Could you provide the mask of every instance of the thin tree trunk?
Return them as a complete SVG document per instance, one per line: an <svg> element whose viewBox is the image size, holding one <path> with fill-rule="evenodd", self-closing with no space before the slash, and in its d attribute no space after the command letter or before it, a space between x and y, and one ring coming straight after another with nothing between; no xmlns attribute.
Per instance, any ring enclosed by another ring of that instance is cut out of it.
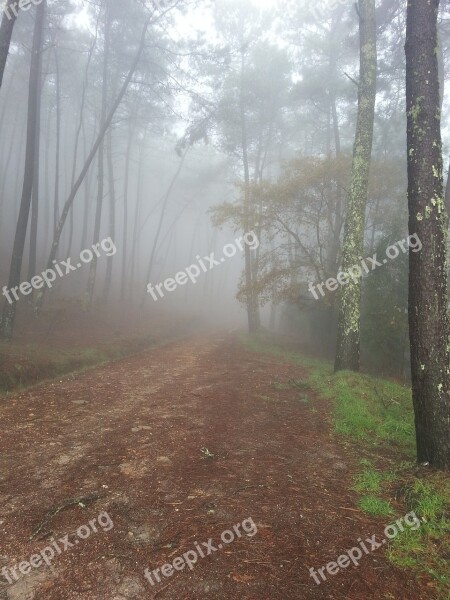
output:
<svg viewBox="0 0 450 600"><path fill-rule="evenodd" d="M92 148L87 158L79 176L72 189L66 201L57 227L47 263L47 268L51 268L58 249L61 236L68 213L71 206L97 153L99 147L126 92L138 65L141 57L144 50L147 30L151 20L150 16L144 26L138 50L128 74L117 97L110 110L106 120L102 125ZM39 305L42 305L45 287L39 294Z"/></svg>
<svg viewBox="0 0 450 600"><path fill-rule="evenodd" d="M89 219L90 197L90 190L93 177L90 171L85 177L84 186L83 220L81 242L81 246L80 251L86 248L89 232ZM87 143L86 128L83 122L83 142L84 160L87 155ZM95 132L96 128L94 125L93 129Z"/></svg>
<svg viewBox="0 0 450 600"><path fill-rule="evenodd" d="M174 175L169 186L164 199L156 232L154 239L151 253L147 271L147 276L146 281L150 282L153 267L156 256L156 251L164 220L169 198L183 167L189 148L189 146L180 161L177 170ZM142 301L145 302L145 294Z"/></svg>
<svg viewBox="0 0 450 600"><path fill-rule="evenodd" d="M60 168L60 150L61 128L61 99L60 80L59 61L56 47L54 52L55 60L55 70L56 104L56 144L55 167L55 177L54 200L54 210L53 214L54 226L54 235L55 235L59 219L59 190Z"/></svg>
<svg viewBox="0 0 450 600"><path fill-rule="evenodd" d="M3 214L5 199L5 194L7 178L7 174L9 173L9 168L14 149L14 144L16 140L16 136L14 134L17 130L17 125L19 117L19 111L16 110L15 113L14 122L13 126L12 133L9 137L9 150L7 156L4 170L4 174L2 179L0 197L0 226L3 222ZM20 145L21 139L20 133L18 137Z"/></svg>
<svg viewBox="0 0 450 600"><path fill-rule="evenodd" d="M0 29L0 88L2 83L12 37L13 31L17 17L17 13L11 9L16 6L18 0L7 0L6 6L3 9L3 14Z"/></svg>
<svg viewBox="0 0 450 600"><path fill-rule="evenodd" d="M109 203L109 233L113 241L115 241L116 233L116 220L115 216L116 204L116 199L114 173L114 168L112 150L112 139L111 130L109 130L107 138L107 161L108 171ZM114 255L110 255L107 260L107 267L103 295L103 304L106 304L108 300L111 287Z"/></svg>
<svg viewBox="0 0 450 600"><path fill-rule="evenodd" d="M8 289L18 288L20 281L30 210L32 192L36 145L36 132L39 88L40 84L39 71L43 41L43 31L46 9L46 0L43 0L36 10L30 69L28 107L26 152L23 188L21 201L12 254L8 285ZM16 302L10 303L5 301L0 330L0 339L12 339L16 313Z"/></svg>
<svg viewBox="0 0 450 600"><path fill-rule="evenodd" d="M107 112L108 80L109 68L110 35L112 22L110 7L107 0L105 4L105 21L104 44L103 74L102 79L101 122L104 122ZM98 180L97 199L93 238L93 244L99 242L103 209L104 191L104 177L105 147L104 138L99 145L98 158ZM87 308L90 309L92 305L94 293L97 271L97 257L95 254L91 262L86 292L87 298Z"/></svg>
<svg viewBox="0 0 450 600"><path fill-rule="evenodd" d="M44 177L44 196L45 200L44 205L45 212L44 213L44 243L42 250L43 255L45 256L48 249L48 244L50 241L52 236L50 233L50 225L52 218L51 212L52 208L51 202L49 164L51 140L50 134L51 114L51 108L47 115L46 129L44 162L45 166Z"/></svg>
<svg viewBox="0 0 450 600"><path fill-rule="evenodd" d="M377 66L375 0L359 0L360 36L360 75L358 99L358 113L350 190L347 205L342 265L344 273L348 271L351 267L360 263L364 247L364 229L372 146L376 94ZM358 278L341 287L340 295L337 344L335 366L336 371L345 369L358 371L360 366L360 324L361 302L361 278Z"/></svg>
<svg viewBox="0 0 450 600"><path fill-rule="evenodd" d="M409 323L411 354L412 386L418 462L427 462L433 467L445 470L450 469L450 424L449 325L447 310L447 235L448 219L444 202L442 148L440 125L440 100L437 55L437 16L440 0L419 1L409 0L407 12L406 61L407 132L409 229L410 235L417 235L423 246L420 252L410 250L409 303Z"/></svg>
<svg viewBox="0 0 450 600"><path fill-rule="evenodd" d="M36 110L36 120L35 145L33 177L32 202L31 207L30 242L28 272L28 281L31 281L32 277L36 274L37 250L38 220L39 222L39 197L40 175L40 150L42 90L43 86L42 71L43 62L42 49L42 43L38 59L38 71L37 75L38 79L38 85L36 101L37 105Z"/></svg>
<svg viewBox="0 0 450 600"><path fill-rule="evenodd" d="M84 112L86 101L86 95L88 83L89 70L97 40L98 34L98 20L97 22L96 33L93 41L90 47L86 64L84 75L83 84L80 107L78 123L75 136L74 152L73 159L71 181L71 189L73 188L75 180L79 145L80 136L83 128L84 118Z"/></svg>
<svg viewBox="0 0 450 600"><path fill-rule="evenodd" d="M240 111L241 125L242 147L242 156L244 171L244 230L244 234L250 231L250 202L251 198L250 187L250 174L248 152L248 137L244 93L245 83L244 85L245 73L245 52L244 45L242 42L241 57L241 73L240 96ZM246 303L249 333L254 333L258 328L254 299L252 275L252 262L251 251L247 243L244 248L245 262L245 275Z"/></svg>
<svg viewBox="0 0 450 600"><path fill-rule="evenodd" d="M129 182L131 152L134 130L130 123L125 160L124 190L123 197L123 234L122 261L121 284L121 302L125 301L127 256L128 248L128 204Z"/></svg>
<svg viewBox="0 0 450 600"><path fill-rule="evenodd" d="M17 71L14 71L9 78L7 87L5 91L3 99L3 105L2 114L0 120L0 131L3 131L3 128L6 116L10 117L10 99L12 94L13 84L15 80L17 75ZM3 157L3 146L2 148L2 159Z"/></svg>
<svg viewBox="0 0 450 600"><path fill-rule="evenodd" d="M93 42L90 47L86 64L84 75L78 122L75 134L75 138L70 189L74 187L79 149L80 136L84 126L84 112L86 101L86 93L88 85L89 68L97 41L98 33L98 23L100 16L97 20L96 30ZM68 249L66 255L70 257L73 240L74 226L74 210L72 205L70 212L70 225ZM85 245L83 244L83 250Z"/></svg>
<svg viewBox="0 0 450 600"><path fill-rule="evenodd" d="M139 239L138 230L140 211L140 204L142 184L142 174L144 161L145 151L146 132L145 131L141 146L139 156L137 178L136 199L136 203L134 217L133 229L131 249L130 259L131 261L131 267L129 281L129 292L128 296L130 304L133 300L134 279L136 268L138 237Z"/></svg>

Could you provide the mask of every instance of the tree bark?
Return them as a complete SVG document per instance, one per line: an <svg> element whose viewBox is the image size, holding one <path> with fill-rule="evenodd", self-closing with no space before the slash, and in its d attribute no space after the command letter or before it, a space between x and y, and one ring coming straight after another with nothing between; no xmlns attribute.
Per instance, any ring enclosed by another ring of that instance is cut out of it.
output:
<svg viewBox="0 0 450 600"><path fill-rule="evenodd" d="M46 0L43 0L37 8L34 29L30 68L27 126L27 136L24 175L22 195L12 254L8 285L8 289L16 288L20 285L20 281L31 202L35 161L38 109L38 97L40 84L39 69L39 64L41 57L43 38L43 31L46 9ZM12 338L16 312L16 302L9 303L5 300L0 329L0 338L8 340Z"/></svg>
<svg viewBox="0 0 450 600"><path fill-rule="evenodd" d="M449 322L447 312L447 261L446 251L448 219L444 202L442 147L440 125L440 93L437 54L437 17L440 0L409 0L407 9L406 68L409 233L419 237L423 246L420 252L410 252L409 299L409 323L411 354L412 386L418 462L427 462L433 467L445 470L450 469L450 423Z"/></svg>
<svg viewBox="0 0 450 600"><path fill-rule="evenodd" d="M11 7L16 4L17 0L7 0L6 6L3 9L3 14L0 29L0 88L3 81L3 77L9 52L13 31L17 17L17 13L12 11Z"/></svg>
<svg viewBox="0 0 450 600"><path fill-rule="evenodd" d="M353 159L351 185L347 205L342 264L343 271L347 272L352 266L360 263L364 247L364 228L372 147L376 92L377 66L375 0L359 0L360 36L360 74L358 98L358 112ZM337 346L335 360L335 371L346 369L358 372L360 365L360 324L361 302L361 278L355 281L350 279L348 284L341 287L340 294Z"/></svg>

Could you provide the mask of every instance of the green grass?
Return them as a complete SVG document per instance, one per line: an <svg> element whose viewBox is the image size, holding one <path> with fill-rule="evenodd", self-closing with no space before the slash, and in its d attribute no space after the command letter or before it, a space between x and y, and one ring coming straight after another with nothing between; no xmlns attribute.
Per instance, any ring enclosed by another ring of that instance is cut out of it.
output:
<svg viewBox="0 0 450 600"><path fill-rule="evenodd" d="M358 440L362 440L371 445L384 445L388 442L398 448L405 456L406 460L414 457L415 448L412 403L410 389L393 382L351 372L341 372L335 375L331 364L286 350L268 341L265 335L251 337L245 336L242 339L246 346L258 352L264 352L295 363L307 368L309 373L306 381L298 383L317 392L323 397L334 400L335 409L333 416L334 429L338 433Z"/></svg>
<svg viewBox="0 0 450 600"><path fill-rule="evenodd" d="M379 516L388 517L393 514L393 512L388 501L373 495L364 495L359 499L358 503L358 507L364 512L370 515L375 516Z"/></svg>
<svg viewBox="0 0 450 600"><path fill-rule="evenodd" d="M383 445L387 442L397 447L408 457L413 457L415 452L414 429L411 394L409 389L392 382L350 372L340 372L334 375L330 366L322 366L313 369L309 379L312 387L322 395L335 401L335 409L333 419L335 429L337 433L359 440L363 440L372 445Z"/></svg>
<svg viewBox="0 0 450 600"><path fill-rule="evenodd" d="M360 455L372 457L359 460L361 470L353 478L352 488L358 495L358 507L367 514L386 519L386 525L412 511L421 519L421 525L416 529L406 528L387 544L386 556L394 565L426 573L433 579L440 598L450 600L450 575L448 565L450 553L450 482L447 475L418 470L415 461L414 417L412 407L411 389L394 382L351 372L333 373L333 366L329 363L287 350L271 336L263 334L256 336L241 336L246 347L256 352L261 352L298 365L307 371L307 376L302 378L302 384L322 397L330 400L332 407L332 424L336 433L344 439L352 441ZM394 494L398 501L395 509L389 502ZM384 455L389 448L389 459ZM403 507L397 506L403 500Z"/></svg>
<svg viewBox="0 0 450 600"><path fill-rule="evenodd" d="M367 492L380 493L382 486L382 477L380 473L372 469L367 469L358 474L354 478L354 483L352 489L358 492Z"/></svg>
<svg viewBox="0 0 450 600"><path fill-rule="evenodd" d="M406 483L405 500L408 510L413 511L423 521L419 529L409 529L392 541L388 548L387 554L389 559L399 567L407 567L419 570L425 570L438 584L444 594L446 589L450 598L450 574L448 566L448 558L450 554L450 480L437 473L426 479L412 479Z"/></svg>

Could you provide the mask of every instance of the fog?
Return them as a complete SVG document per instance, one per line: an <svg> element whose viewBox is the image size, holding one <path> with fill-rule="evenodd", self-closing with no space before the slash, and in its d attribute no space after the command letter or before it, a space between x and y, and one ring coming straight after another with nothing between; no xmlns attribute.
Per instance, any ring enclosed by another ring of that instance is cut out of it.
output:
<svg viewBox="0 0 450 600"><path fill-rule="evenodd" d="M317 299L309 287L335 276L340 267L357 111L359 67L358 14L350 2L256 2L243 0L138 2L54 2L50 0L25 9L16 20L0 94L1 149L0 270L5 306L3 337L11 338L15 322L68 300L83 311L127 315L183 315L213 329L246 327L250 318L258 326L292 334L316 351L332 354L336 340L338 294L333 291ZM376 3L379 71L373 146L364 235L364 256L370 256L382 246L407 237L404 91L403 14L399 3L385 1ZM395 328L365 347L371 361L374 354L384 370L393 366L390 358L383 362L381 337L389 334L397 357L394 372L407 374L406 295L400 291L383 315L365 272L363 309L368 315L366 337L400 313ZM70 257L75 269L47 284L27 287L11 305L6 291L30 281ZM406 256L386 268L382 285L393 288L406 274ZM245 243L222 261L223 249L247 233L255 236L251 247ZM440 69L447 69L447 27L443 12ZM116 250L110 255L88 250L103 240L110 240ZM215 253L215 262L202 267L198 261ZM177 283L172 280L192 265L193 271ZM159 284L164 293L150 293Z"/></svg>
<svg viewBox="0 0 450 600"><path fill-rule="evenodd" d="M376 599L449 600L450 338L449 298L450 128L450 4L439 0L5 0L0 21L0 600L345 600Z"/></svg>

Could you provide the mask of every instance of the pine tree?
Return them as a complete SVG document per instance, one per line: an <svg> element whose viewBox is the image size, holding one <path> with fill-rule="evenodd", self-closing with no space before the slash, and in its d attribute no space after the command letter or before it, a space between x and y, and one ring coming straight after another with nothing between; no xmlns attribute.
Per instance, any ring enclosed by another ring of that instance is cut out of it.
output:
<svg viewBox="0 0 450 600"><path fill-rule="evenodd" d="M420 238L423 247L420 253L410 253L409 298L409 321L411 352L412 386L418 462L427 462L435 468L446 469L450 468L450 420L449 325L447 310L447 266L446 253L448 220L444 203L442 147L440 125L440 94L437 53L437 19L439 0L409 0L407 9L406 72L409 230Z"/></svg>
<svg viewBox="0 0 450 600"><path fill-rule="evenodd" d="M358 11L360 22L360 73L358 97L358 111L353 159L351 184L348 198L343 249L342 268L345 273L353 266L359 264L363 253L364 243L364 228L372 148L376 93L377 71L375 0L358 0ZM340 298L337 346L335 364L335 371L346 369L358 371L360 364L360 326L361 304L361 279L350 279L349 283L341 288Z"/></svg>

